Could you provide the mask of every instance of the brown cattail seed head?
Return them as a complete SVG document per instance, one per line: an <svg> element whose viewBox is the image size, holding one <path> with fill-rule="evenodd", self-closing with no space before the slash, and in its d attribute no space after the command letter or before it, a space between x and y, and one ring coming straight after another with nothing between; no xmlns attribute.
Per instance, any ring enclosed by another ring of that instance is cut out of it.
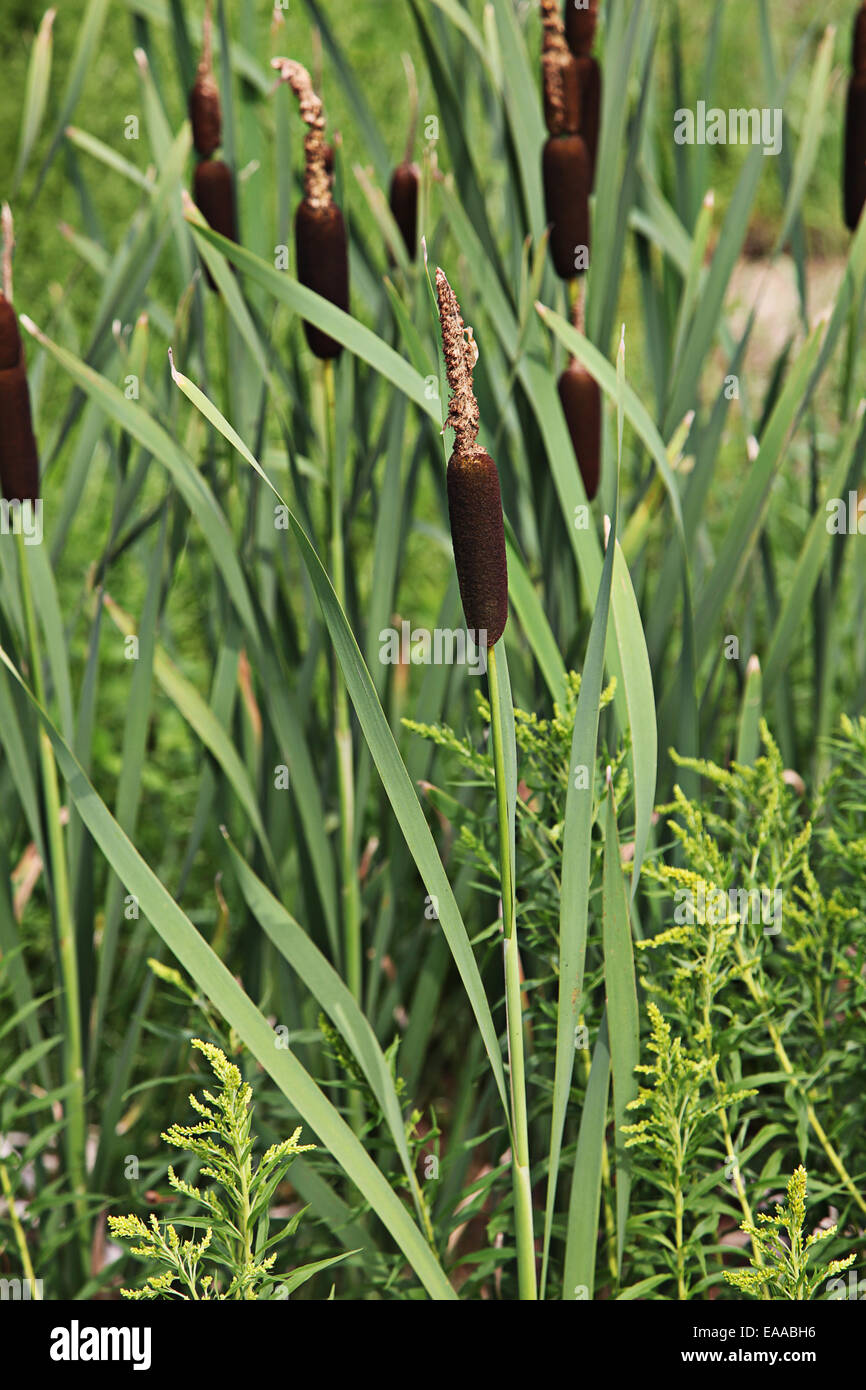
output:
<svg viewBox="0 0 866 1390"><path fill-rule="evenodd" d="M594 44L598 15L598 0L565 0L565 30L568 43L573 53L577 56L589 55Z"/></svg>
<svg viewBox="0 0 866 1390"><path fill-rule="evenodd" d="M866 76L855 75L849 82L846 113L844 168L844 219L849 230L854 231L858 224L866 199Z"/></svg>
<svg viewBox="0 0 866 1390"><path fill-rule="evenodd" d="M305 198L298 206L295 225L298 281L347 313L349 309L349 270L347 233L341 209L331 200L326 206L314 206ZM305 322L304 327L310 349L320 360L338 357L342 349L339 343L310 323Z"/></svg>
<svg viewBox="0 0 866 1390"><path fill-rule="evenodd" d="M189 98L189 112L195 149L201 157L206 158L217 150L221 142L221 108L218 88L212 74L203 72L200 67Z"/></svg>
<svg viewBox="0 0 866 1390"><path fill-rule="evenodd" d="M589 198L590 188L590 166L586 144L579 135L550 136L543 149L543 178L547 221L550 225L550 249L556 273L564 279L572 279L577 272L576 260L578 248L590 246Z"/></svg>
<svg viewBox="0 0 866 1390"><path fill-rule="evenodd" d="M594 188L599 135L601 96L601 71L598 63L592 56L585 56L577 59L578 80L581 121L579 130L585 141L590 164L590 189Z"/></svg>
<svg viewBox="0 0 866 1390"><path fill-rule="evenodd" d="M436 282L445 363L451 395L446 426L454 429L455 443L446 474L449 514L456 569L467 628L479 634L478 639L491 648L502 634L507 621L508 603L507 565L499 477L494 461L476 442L480 417L471 376L478 354L471 332L464 323L457 299L443 271L437 267Z"/></svg>
<svg viewBox="0 0 866 1390"><path fill-rule="evenodd" d="M37 448L33 430L25 360L16 315L8 299L0 293L0 486L6 501L36 501L39 494L38 476L39 472Z"/></svg>
<svg viewBox="0 0 866 1390"><path fill-rule="evenodd" d="M223 161L208 159L199 162L194 171L194 200L211 228L221 235L233 241L238 241L234 185L231 171ZM213 290L215 285L209 271L205 268L208 283Z"/></svg>
<svg viewBox="0 0 866 1390"><path fill-rule="evenodd" d="M548 131L552 134L578 133L580 129L580 92L577 61L566 43L558 0L541 0L541 11L544 33L541 63L542 67L544 115Z"/></svg>
<svg viewBox="0 0 866 1390"><path fill-rule="evenodd" d="M417 164L404 162L395 169L391 180L389 202L391 211L400 230L410 258L414 260L417 246L417 219L419 184L419 172Z"/></svg>
<svg viewBox="0 0 866 1390"><path fill-rule="evenodd" d="M450 527L461 598L467 628L478 634L478 641L491 648L504 632L508 613L507 565L499 477L495 463L485 451L477 446L466 449L456 445L446 469Z"/></svg>
<svg viewBox="0 0 866 1390"><path fill-rule="evenodd" d="M601 395L597 382L581 364L573 359L558 380L558 392L588 500L595 498L599 483L601 451Z"/></svg>
<svg viewBox="0 0 866 1390"><path fill-rule="evenodd" d="M211 8L208 0L203 23L203 53L197 69L196 78L189 97L189 112L195 149L201 157L206 158L213 154L221 142L221 110L219 93L213 74L211 43Z"/></svg>
<svg viewBox="0 0 866 1390"><path fill-rule="evenodd" d="M17 366L22 356L22 347L16 315L10 301L0 292L0 371Z"/></svg>
<svg viewBox="0 0 866 1390"><path fill-rule="evenodd" d="M866 3L860 7L855 18L853 34L853 49L852 64L854 73L866 77Z"/></svg>

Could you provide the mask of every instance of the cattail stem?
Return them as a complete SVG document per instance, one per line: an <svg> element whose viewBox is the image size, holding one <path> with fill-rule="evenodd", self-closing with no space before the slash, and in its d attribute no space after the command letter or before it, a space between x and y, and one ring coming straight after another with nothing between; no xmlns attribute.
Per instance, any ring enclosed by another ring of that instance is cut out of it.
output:
<svg viewBox="0 0 866 1390"><path fill-rule="evenodd" d="M3 240L2 263L2 293L10 305L13 301L12 260L14 244L14 230L11 209L8 203L4 202L2 206L2 232Z"/></svg>
<svg viewBox="0 0 866 1390"><path fill-rule="evenodd" d="M419 98L417 80L413 63L409 54L405 52L401 55L405 73L408 91L409 111L409 121L403 162L409 165L412 161L417 130L419 107Z"/></svg>
<svg viewBox="0 0 866 1390"><path fill-rule="evenodd" d="M506 1018L510 1083L512 1166L515 1229L518 1269L518 1288L521 1301L536 1301L537 1285L527 1111L519 950L515 919L514 869L507 802L502 709L497 674L496 649L493 645L488 651L488 675L498 824L502 907Z"/></svg>
<svg viewBox="0 0 866 1390"><path fill-rule="evenodd" d="M358 874L355 852L355 811L353 747L346 689L339 673L335 671L334 692L336 753L340 811L340 858L342 913L346 982L355 999L360 1001L362 990L361 914ZM336 410L333 360L325 360L322 364L325 404L327 450L331 471L331 581L339 603L345 609L346 594L342 507L342 469L336 446Z"/></svg>
<svg viewBox="0 0 866 1390"><path fill-rule="evenodd" d="M41 1300L40 1284L36 1279L25 1234L17 1211L14 1194L5 1162L0 1161L0 1188L6 1201L9 1216L12 1226L24 1276L29 1285L31 1300Z"/></svg>
<svg viewBox="0 0 866 1390"><path fill-rule="evenodd" d="M67 1162L77 1222L77 1230L82 1270L86 1269L89 1256L86 1193L86 1115L79 977L75 927L61 817L61 805L57 769L50 736L39 721L39 753L43 787L47 839L50 858L50 876L64 1004L64 1069L67 1094L65 1101ZM22 604L34 695L42 711L47 707L37 626L31 588L28 551L24 543L23 531L17 533Z"/></svg>

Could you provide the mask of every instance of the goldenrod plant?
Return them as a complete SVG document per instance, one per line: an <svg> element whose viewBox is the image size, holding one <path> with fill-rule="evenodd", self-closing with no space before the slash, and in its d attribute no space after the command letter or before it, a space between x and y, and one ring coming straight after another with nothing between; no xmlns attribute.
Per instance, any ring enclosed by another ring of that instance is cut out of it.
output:
<svg viewBox="0 0 866 1390"><path fill-rule="evenodd" d="M124 1297L133 1299L250 1300L287 1296L323 1265L296 1269L283 1277L274 1272L281 1253L273 1247L295 1234L302 1212L291 1218L276 1235L270 1236L269 1207L295 1156L316 1148L300 1142L300 1127L287 1139L268 1147L254 1162L252 1086L242 1081L240 1069L214 1044L194 1038L190 1041L209 1062L218 1086L215 1092L203 1091L204 1100L191 1093L188 1101L200 1118L194 1125L173 1124L161 1136L165 1143L194 1156L199 1178L211 1180L201 1187L178 1176L171 1163L168 1167L169 1186L182 1198L187 1198L196 1215L189 1225L203 1230L202 1237L182 1240L176 1229L181 1220L163 1222L152 1212L147 1223L137 1215L107 1217L112 1237L139 1242L131 1247L132 1254L167 1268L148 1276L143 1287L122 1290Z"/></svg>
<svg viewBox="0 0 866 1390"><path fill-rule="evenodd" d="M821 1226L805 1236L807 1185L807 1171L800 1164L787 1183L787 1203L776 1202L774 1214L758 1213L757 1223L742 1222L742 1227L751 1237L756 1251L762 1258L762 1264L753 1258L751 1271L725 1271L726 1281L748 1295L759 1296L767 1293L779 1300L811 1300L826 1292L827 1282L855 1264L856 1252L813 1269L808 1268L820 1244L836 1235L836 1223Z"/></svg>

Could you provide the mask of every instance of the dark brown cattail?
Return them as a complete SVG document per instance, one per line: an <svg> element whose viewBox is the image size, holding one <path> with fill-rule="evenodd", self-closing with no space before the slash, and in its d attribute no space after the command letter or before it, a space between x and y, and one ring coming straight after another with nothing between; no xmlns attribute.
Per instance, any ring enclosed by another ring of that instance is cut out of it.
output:
<svg viewBox="0 0 866 1390"><path fill-rule="evenodd" d="M844 216L847 227L852 231L856 230L866 199L866 4L858 10L854 23L852 51L853 74L848 87L846 111L844 165Z"/></svg>
<svg viewBox="0 0 866 1390"><path fill-rule="evenodd" d="M565 0L565 30L568 43L573 53L578 57L588 55L591 51L594 43L597 24L598 10L597 0Z"/></svg>
<svg viewBox="0 0 866 1390"><path fill-rule="evenodd" d="M324 115L321 101L315 92L308 72L301 64L285 58L272 59L272 66L280 72L281 79L287 81L298 98L301 116L306 125L304 197L298 208L295 221L297 272L299 282L334 304L345 312L349 312L349 274L348 241L344 219L333 198L327 164ZM336 358L342 350L341 344L313 325L304 322L305 333L311 350L320 359Z"/></svg>
<svg viewBox="0 0 866 1390"><path fill-rule="evenodd" d="M541 0L541 11L544 33L541 63L542 67L544 115L547 128L551 134L579 133L580 127L580 94L578 64L566 41L558 0Z"/></svg>
<svg viewBox="0 0 866 1390"><path fill-rule="evenodd" d="M316 207L305 199L298 206L295 223L297 272L299 282L348 313L349 307L348 243L344 220L340 208L332 201L326 206ZM321 359L337 358L342 350L341 344L315 326L305 321L304 328L308 344L312 352Z"/></svg>
<svg viewBox="0 0 866 1390"><path fill-rule="evenodd" d="M581 364L573 358L558 380L558 392L587 497L591 501L597 493L600 475L601 441L601 395L597 382Z"/></svg>
<svg viewBox="0 0 866 1390"><path fill-rule="evenodd" d="M227 165L222 160L206 159L197 164L194 174L194 199L202 213L213 230L234 241L238 240L233 176Z"/></svg>
<svg viewBox="0 0 866 1390"><path fill-rule="evenodd" d="M420 172L412 157L414 148L418 114L418 91L414 68L410 56L404 52L402 56L407 81L409 114L408 130L403 161L395 168L391 181L389 195L389 206L403 238L410 260L414 260L417 248L417 224ZM388 250L389 261L393 264L394 258L390 246Z"/></svg>
<svg viewBox="0 0 866 1390"><path fill-rule="evenodd" d="M437 268L436 279L443 348L451 396L447 425L455 429L454 447L446 470L450 526L458 581L467 628L476 635L477 642L491 648L502 636L508 617L508 584L504 529L499 478L495 463L477 443L479 415L471 374L478 354L470 330L466 330L457 300L442 270Z"/></svg>
<svg viewBox="0 0 866 1390"><path fill-rule="evenodd" d="M417 243L417 218L420 175L417 164L404 162L395 169L391 179L389 199L390 209L399 228L411 260L415 258Z"/></svg>
<svg viewBox="0 0 866 1390"><path fill-rule="evenodd" d="M11 215L7 206L3 207L3 289L0 293L0 485L5 500L35 503L39 496L38 457L32 422L25 358L16 315L11 302L11 257L13 240Z"/></svg>
<svg viewBox="0 0 866 1390"><path fill-rule="evenodd" d="M577 59L581 117L580 133L585 141L590 163L590 189L594 188L598 148L602 81L600 66L592 56L585 56Z"/></svg>
<svg viewBox="0 0 866 1390"><path fill-rule="evenodd" d="M211 21L210 4L208 0L203 27L203 54L197 70L196 78L189 97L189 112L195 149L201 157L208 158L221 144L221 108L218 88L213 73L211 47Z"/></svg>
<svg viewBox="0 0 866 1390"><path fill-rule="evenodd" d="M238 241L233 175L227 165L222 160L206 159L198 163L194 172L194 200L211 228L218 233L233 241ZM209 270L205 265L206 278L211 290L216 288Z"/></svg>
<svg viewBox="0 0 866 1390"><path fill-rule="evenodd" d="M855 75L850 80L847 94L844 161L844 219L849 230L853 232L857 227L866 199L866 76Z"/></svg>
<svg viewBox="0 0 866 1390"><path fill-rule="evenodd" d="M852 59L853 74L861 76L866 75L866 4L862 4L855 18L853 33Z"/></svg>
<svg viewBox="0 0 866 1390"><path fill-rule="evenodd" d="M589 196L590 190L590 166L586 144L580 135L550 136L543 149L543 178L547 221L550 225L550 245L552 258L557 274L564 279L571 279L584 265L578 263L579 248L590 246Z"/></svg>

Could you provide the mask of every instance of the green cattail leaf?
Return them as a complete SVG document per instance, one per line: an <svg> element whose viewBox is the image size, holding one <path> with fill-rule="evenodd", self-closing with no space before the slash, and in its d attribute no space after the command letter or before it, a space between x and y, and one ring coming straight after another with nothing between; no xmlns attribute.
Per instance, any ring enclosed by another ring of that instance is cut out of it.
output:
<svg viewBox="0 0 866 1390"><path fill-rule="evenodd" d="M467 10L454 0L430 0L440 10L469 42L491 78L494 86L497 90L499 85L495 67L491 62L491 55L486 41L470 16Z"/></svg>
<svg viewBox="0 0 866 1390"><path fill-rule="evenodd" d="M780 229L774 248L774 255L781 253L787 242L795 219L799 214L802 202L820 147L826 109L831 83L835 28L830 24L826 29L814 59L806 107L801 124L802 136L797 150Z"/></svg>
<svg viewBox="0 0 866 1390"><path fill-rule="evenodd" d="M44 14L34 41L28 68L22 113L18 156L13 181L13 198L17 190L42 126L50 82L53 44L52 29L57 10L52 7Z"/></svg>
<svg viewBox="0 0 866 1390"><path fill-rule="evenodd" d="M664 482L678 532L684 545L682 512L678 482L672 471L664 443L645 406L627 381L624 386L623 403L624 415L649 451ZM616 371L599 350L560 315L548 307L538 304L537 309L543 321L573 356L584 365L605 393L613 400L617 399ZM679 419L672 428L671 433L679 426Z"/></svg>
<svg viewBox="0 0 866 1390"><path fill-rule="evenodd" d="M501 1054L489 1006L468 935L452 889L411 780L403 762L364 660L328 577L308 537L263 468L239 438L235 430L197 386L175 371L175 380L184 393L233 446L262 479L286 509L302 560L314 586L359 723L408 847L429 894L438 902L438 918L450 947L482 1035L504 1111L509 1113Z"/></svg>
<svg viewBox="0 0 866 1390"><path fill-rule="evenodd" d="M77 148L91 155L112 171L119 174L146 192L153 193L155 186L153 178L121 155L112 147L77 127L70 125L65 130L66 139Z"/></svg>
<svg viewBox="0 0 866 1390"><path fill-rule="evenodd" d="M602 1165L608 1114L611 1060L606 1007L603 1012L594 1049L581 1117L567 1215L565 1258L563 1268L562 1297L565 1302L581 1297L585 1289L588 1300L593 1298L599 1234L599 1213L602 1179Z"/></svg>
<svg viewBox="0 0 866 1390"><path fill-rule="evenodd" d="M321 35L323 45L330 57L335 69L335 79L353 112L357 126L359 142L373 163L380 184L385 185L390 175L391 160L387 146L353 67L348 61L318 0L303 0L304 5Z"/></svg>
<svg viewBox="0 0 866 1390"><path fill-rule="evenodd" d="M271 295L333 338L399 388L441 427L441 413L438 401L429 399L424 378L387 344L355 319L302 285L285 272L279 272L244 248L219 236L208 227L192 227L195 242L208 241L245 274L269 291Z"/></svg>
<svg viewBox="0 0 866 1390"><path fill-rule="evenodd" d="M367 172L356 163L353 167L353 173L363 192L367 203L383 237L386 246L400 270L408 277L411 273L411 262L404 239L388 200L380 187L372 181Z"/></svg>
<svg viewBox="0 0 866 1390"><path fill-rule="evenodd" d="M244 46L233 41L230 46L231 65L234 72L246 81L262 96L268 96L273 84L272 75L262 67ZM171 42L175 37L174 19L165 0L123 0L129 13L139 16L150 24L172 29ZM193 19L187 15L187 32L197 52L201 50L203 38L203 27L201 19ZM213 37L213 48L215 56L221 52L219 26L215 26ZM188 90L191 82L184 82L184 91Z"/></svg>
<svg viewBox="0 0 866 1390"><path fill-rule="evenodd" d="M575 717L568 772L568 786L562 836L562 870L559 925L560 960L556 1039L556 1054L548 1161L549 1165L543 1243L542 1296L547 1267L565 1118L570 1095L575 1054L575 1031L582 1007L591 869L591 830L595 815L594 787L600 706L615 554L615 544L608 543L585 657ZM616 487L611 543L616 533ZM575 1171L573 1183L582 1183L582 1175Z"/></svg>
<svg viewBox="0 0 866 1390"><path fill-rule="evenodd" d="M508 571L509 600L519 620L525 637L531 649L554 702L564 706L566 695L566 669L541 601L526 569L514 531L506 517L505 524L506 548Z"/></svg>
<svg viewBox="0 0 866 1390"><path fill-rule="evenodd" d="M147 739L153 700L153 666L168 519L167 510L163 515L159 535L150 558L148 586L138 626L138 658L133 664L124 725L120 764L115 800L115 816L122 830L130 837L134 834L142 791L142 774L147 754ZM95 1016L91 1036L92 1054L98 1056L120 930L123 919L121 910L124 887L116 875L110 874L105 897L103 939L98 961ZM113 1135L120 1108L120 1095L115 1097L113 1084L107 1098L106 1123L102 1128L96 1164L97 1170ZM118 1114L108 1112L113 1101L116 1105Z"/></svg>
<svg viewBox="0 0 866 1390"><path fill-rule="evenodd" d="M635 835L631 898L635 895L650 831L657 779L657 718L652 674L640 612L624 553L617 540L613 579L612 610L617 642L622 664L631 741L630 756L633 764L635 807Z"/></svg>
<svg viewBox="0 0 866 1390"><path fill-rule="evenodd" d="M391 1070L370 1024L341 977L304 930L260 880L224 831L225 837L244 900L257 922L336 1026L365 1075L384 1115L394 1144L404 1168L419 1220L423 1218L417 1187L417 1179L407 1144L405 1126Z"/></svg>
<svg viewBox="0 0 866 1390"><path fill-rule="evenodd" d="M193 685L171 661L161 646L156 643L153 660L153 671L160 685L179 713L217 762L247 815L259 841L266 863L275 883L279 883L279 874L250 777L229 735L212 710ZM131 618L105 593L102 602L118 630L126 636L134 632L135 626Z"/></svg>
<svg viewBox="0 0 866 1390"><path fill-rule="evenodd" d="M747 665L745 682L739 720L736 754L736 762L742 765L752 765L757 758L760 748L760 722L762 714L762 675L760 663L757 656L752 655Z"/></svg>
<svg viewBox="0 0 866 1390"><path fill-rule="evenodd" d="M21 316L20 323L103 410L165 466L181 495L200 526L225 581L228 592L250 634L260 641L258 623L225 517L205 479L192 465L183 450L167 432L141 405L127 398L120 389L66 350L53 342L25 316Z"/></svg>
<svg viewBox="0 0 866 1390"><path fill-rule="evenodd" d="M729 594L733 593L740 575L759 537L768 505L771 482L779 468L796 421L805 409L816 383L814 370L827 328L825 319L817 325L801 350L764 432L757 456L749 471L715 564L698 595L695 618L696 631L707 634L715 632Z"/></svg>
<svg viewBox="0 0 866 1390"><path fill-rule="evenodd" d="M238 1035L355 1185L387 1228L431 1297L448 1300L456 1297L433 1252L392 1187L336 1109L292 1052L276 1048L273 1029L131 843L87 778L68 746L35 700L5 650L0 647L0 660L30 700L51 742L69 793L96 845L127 888L138 900L142 911L186 971Z"/></svg>
<svg viewBox="0 0 866 1390"><path fill-rule="evenodd" d="M50 147L40 171L37 188L38 192L62 142L67 124L78 101L95 54L109 6L109 0L89 0L78 31L78 38L61 105L60 113Z"/></svg>
<svg viewBox="0 0 866 1390"><path fill-rule="evenodd" d="M771 694L794 653L794 635L809 611L809 605L831 542L843 543L840 537L834 537L828 530L827 500L842 496L856 446L863 449L863 420L866 403L861 399L854 418L843 436L832 472L827 479L825 499L817 509L805 537L792 578L786 587L785 596L770 638L764 664L763 688L767 697Z"/></svg>
<svg viewBox="0 0 866 1390"><path fill-rule="evenodd" d="M616 1160L617 1268L621 1274L631 1183L631 1165L621 1129L628 1119L627 1108L639 1091L635 1068L640 1059L638 1006L633 946L628 901L621 864L621 854L612 784L609 778L607 787L603 865L603 933L604 973L614 1101L614 1143Z"/></svg>
<svg viewBox="0 0 866 1390"><path fill-rule="evenodd" d="M534 240L539 239L544 226L542 189L539 161L539 153L545 138L537 80L528 56L526 44L512 0L493 0L503 67L503 94L512 138L516 151L529 229Z"/></svg>

